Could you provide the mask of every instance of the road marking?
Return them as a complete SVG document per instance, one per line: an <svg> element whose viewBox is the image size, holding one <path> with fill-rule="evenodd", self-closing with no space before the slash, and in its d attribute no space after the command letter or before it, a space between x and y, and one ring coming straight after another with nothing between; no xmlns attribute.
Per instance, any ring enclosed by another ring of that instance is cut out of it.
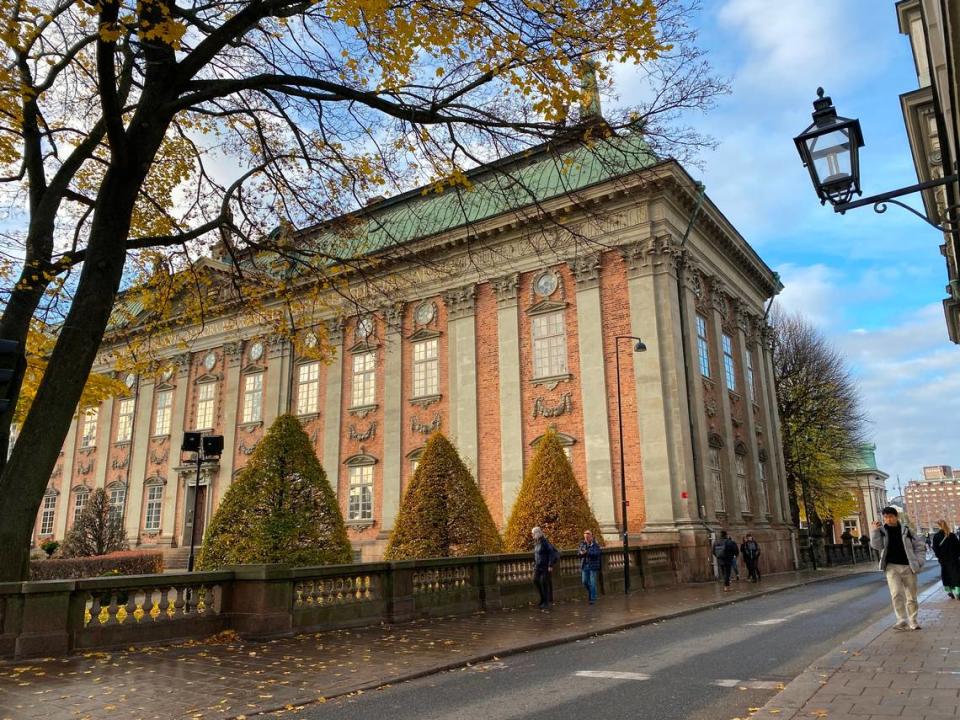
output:
<svg viewBox="0 0 960 720"><path fill-rule="evenodd" d="M642 673L611 671L577 671L574 675L582 677L599 678L642 681L651 679L650 675Z"/></svg>
<svg viewBox="0 0 960 720"><path fill-rule="evenodd" d="M811 610L801 610L781 618L774 618L745 624L748 626L766 626L775 625L787 622L797 617L811 612Z"/></svg>
<svg viewBox="0 0 960 720"><path fill-rule="evenodd" d="M783 682L779 681L747 680L731 679L719 679L711 682L712 685L729 688L738 687L747 689L764 690L778 690L783 688Z"/></svg>

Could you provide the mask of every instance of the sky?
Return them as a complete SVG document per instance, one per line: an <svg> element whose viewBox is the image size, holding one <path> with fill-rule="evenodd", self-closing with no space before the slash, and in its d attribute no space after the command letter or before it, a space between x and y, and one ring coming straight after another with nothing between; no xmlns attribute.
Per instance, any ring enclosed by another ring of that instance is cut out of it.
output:
<svg viewBox="0 0 960 720"><path fill-rule="evenodd" d="M899 35L894 0L704 0L695 24L701 31L700 41L717 71L729 79L733 89L707 116L695 119L696 126L719 141L718 149L702 154L703 171L692 170L706 185L708 195L781 278L786 288L778 299L788 310L804 312L846 356L858 383L880 469L889 474L888 489L895 491L898 474L904 485L926 465L944 464L960 467L956 413L960 387L960 348L948 341L941 303L947 279L939 232L895 205L881 216L869 206L840 215L820 205L791 139L808 126L817 86L823 86L841 115L860 118L866 146L861 151L861 182L865 196L917 183L898 97L919 87L907 36ZM919 194L906 199L921 208Z"/></svg>

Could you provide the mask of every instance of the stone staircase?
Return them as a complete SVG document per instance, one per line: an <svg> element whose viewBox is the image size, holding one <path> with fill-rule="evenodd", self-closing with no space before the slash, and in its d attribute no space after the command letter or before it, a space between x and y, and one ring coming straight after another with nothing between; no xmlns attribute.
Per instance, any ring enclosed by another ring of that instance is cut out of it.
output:
<svg viewBox="0 0 960 720"><path fill-rule="evenodd" d="M187 569L189 554L189 546L170 549L164 551L164 571L184 571Z"/></svg>

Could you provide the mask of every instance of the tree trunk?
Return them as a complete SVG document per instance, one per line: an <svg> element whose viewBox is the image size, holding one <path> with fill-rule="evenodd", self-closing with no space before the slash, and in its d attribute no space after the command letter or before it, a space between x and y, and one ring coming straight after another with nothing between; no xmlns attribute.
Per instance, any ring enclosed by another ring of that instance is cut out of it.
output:
<svg viewBox="0 0 960 720"><path fill-rule="evenodd" d="M107 326L120 283L126 255L125 246L133 208L145 172L132 162L127 169L110 167L101 186L92 224L87 258L82 270L75 297L54 348L49 364L13 451L0 477L0 581L15 581L27 578L29 554L28 543L40 504ZM62 497L58 503L58 512L67 512Z"/></svg>

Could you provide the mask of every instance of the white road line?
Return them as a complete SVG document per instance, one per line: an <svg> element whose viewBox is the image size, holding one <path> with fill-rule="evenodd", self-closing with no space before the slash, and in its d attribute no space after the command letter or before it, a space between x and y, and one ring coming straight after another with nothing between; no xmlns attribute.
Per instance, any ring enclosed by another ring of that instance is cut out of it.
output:
<svg viewBox="0 0 960 720"><path fill-rule="evenodd" d="M748 689L771 690L778 690L783 688L784 683L780 681L748 680L729 679L719 679L711 682L712 685L730 688L736 687Z"/></svg>
<svg viewBox="0 0 960 720"><path fill-rule="evenodd" d="M811 612L811 610L801 610L781 618L774 618L745 624L748 626L766 626L775 625L787 622L797 617Z"/></svg>
<svg viewBox="0 0 960 720"><path fill-rule="evenodd" d="M611 671L586 671L577 671L574 675L582 677L599 678L642 681L651 679L650 675L642 673Z"/></svg>

